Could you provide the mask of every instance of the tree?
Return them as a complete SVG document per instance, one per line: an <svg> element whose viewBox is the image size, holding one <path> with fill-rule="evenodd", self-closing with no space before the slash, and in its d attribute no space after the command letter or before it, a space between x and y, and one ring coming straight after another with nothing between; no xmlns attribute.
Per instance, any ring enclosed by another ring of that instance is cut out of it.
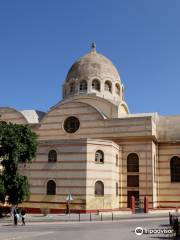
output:
<svg viewBox="0 0 180 240"><path fill-rule="evenodd" d="M0 122L0 158L3 169L0 178L0 202L4 202L6 197L8 203L14 205L20 203L29 198L29 188L28 181L27 177L19 174L18 169L18 163L25 163L30 162L35 156L37 148L37 135L32 131L28 125L24 125L2 122Z"/></svg>
<svg viewBox="0 0 180 240"><path fill-rule="evenodd" d="M0 202L4 203L5 201L5 193L4 184L1 174L0 177Z"/></svg>

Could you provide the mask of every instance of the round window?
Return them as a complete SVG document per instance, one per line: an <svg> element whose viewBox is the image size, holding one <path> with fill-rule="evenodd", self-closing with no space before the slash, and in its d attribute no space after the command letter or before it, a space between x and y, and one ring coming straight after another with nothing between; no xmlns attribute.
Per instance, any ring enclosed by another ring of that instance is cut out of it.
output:
<svg viewBox="0 0 180 240"><path fill-rule="evenodd" d="M79 128L80 124L79 119L73 116L72 117L68 117L65 121L64 123L64 127L65 131L69 133L73 133L77 131Z"/></svg>

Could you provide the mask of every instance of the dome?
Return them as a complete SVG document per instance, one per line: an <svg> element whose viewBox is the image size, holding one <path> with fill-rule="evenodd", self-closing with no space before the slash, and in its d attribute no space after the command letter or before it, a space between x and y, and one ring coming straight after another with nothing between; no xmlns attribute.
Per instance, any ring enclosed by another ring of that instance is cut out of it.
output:
<svg viewBox="0 0 180 240"><path fill-rule="evenodd" d="M84 94L89 95L95 95L112 101L119 102L123 100L123 86L121 83L119 74L116 68L110 60L101 54L97 53L95 43L93 43L91 47L91 51L76 61L71 67L67 75L63 88L63 98L65 98Z"/></svg>
<svg viewBox="0 0 180 240"><path fill-rule="evenodd" d="M95 76L103 80L104 78L108 78L112 80L113 81L120 81L119 73L118 72L116 68L110 60L106 57L101 54L97 53L95 47L92 46L91 51L76 61L71 67L67 75L66 80L67 81L74 79L90 79Z"/></svg>

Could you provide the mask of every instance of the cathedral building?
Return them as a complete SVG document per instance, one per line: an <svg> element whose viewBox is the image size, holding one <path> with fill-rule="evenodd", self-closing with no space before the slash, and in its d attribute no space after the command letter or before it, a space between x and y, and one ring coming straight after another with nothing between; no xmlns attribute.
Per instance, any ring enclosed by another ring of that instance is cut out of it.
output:
<svg viewBox="0 0 180 240"><path fill-rule="evenodd" d="M19 111L9 107L0 107L0 120L21 124L29 124L32 129L38 136L38 149L36 157L31 163L19 164L20 172L28 177L31 195L29 200L22 205L32 212L39 212L43 209L48 209L52 212L64 212L68 198L71 202L71 212L87 212L101 210L107 211L130 208L130 197L134 195L138 207L140 207L146 195L151 209L176 207L180 205L180 116L161 116L157 113L130 114L127 103L124 98L124 87L118 72L116 68L110 60L96 51L96 47L93 43L90 52L79 59L71 66L63 85L63 99L54 106L46 113L34 110Z"/></svg>

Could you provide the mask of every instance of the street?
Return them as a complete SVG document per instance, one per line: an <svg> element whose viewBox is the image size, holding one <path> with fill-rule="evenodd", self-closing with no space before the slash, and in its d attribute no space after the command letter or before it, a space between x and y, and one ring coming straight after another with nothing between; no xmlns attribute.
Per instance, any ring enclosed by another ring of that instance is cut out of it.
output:
<svg viewBox="0 0 180 240"><path fill-rule="evenodd" d="M5 240L17 240L21 239L34 240L55 240L59 239L68 240L107 240L112 240L119 239L124 240L143 239L166 239L171 235L162 233L158 234L143 234L139 236L134 232L137 227L141 227L144 229L163 229L168 227L168 219L159 217L159 218L130 219L123 219L118 221L112 222L83 222L80 223L76 222L72 223L72 222L61 223L57 222L30 222L25 226L17 225L19 226L14 226L9 223L1 223L0 228L0 239Z"/></svg>

